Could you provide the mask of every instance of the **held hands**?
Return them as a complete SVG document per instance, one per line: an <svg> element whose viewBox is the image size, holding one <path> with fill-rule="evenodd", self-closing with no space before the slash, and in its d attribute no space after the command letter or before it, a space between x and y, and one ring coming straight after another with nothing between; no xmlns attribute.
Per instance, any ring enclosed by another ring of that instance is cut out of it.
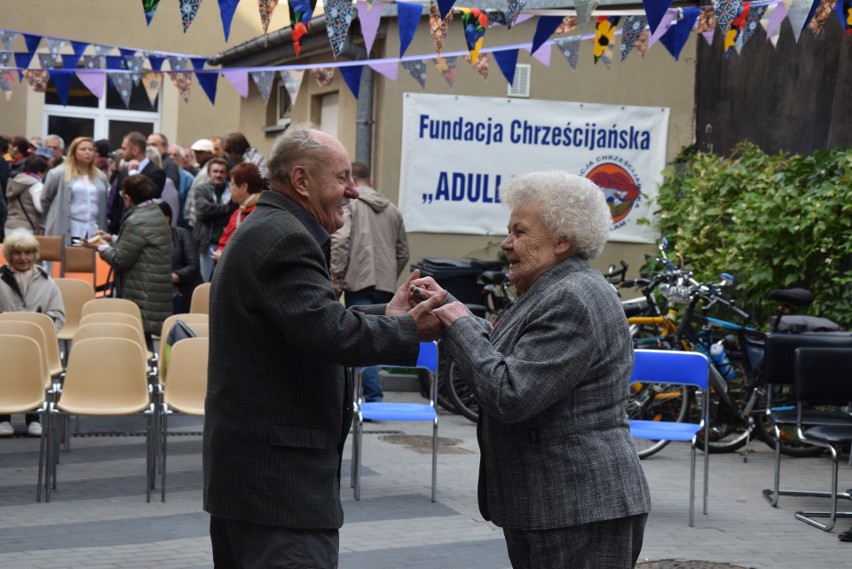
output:
<svg viewBox="0 0 852 569"><path fill-rule="evenodd" d="M434 313L438 318L444 328L448 328L459 318L471 315L469 309L461 302L457 301L435 308Z"/></svg>
<svg viewBox="0 0 852 569"><path fill-rule="evenodd" d="M446 300L448 293L442 289L442 290L426 300L423 301L407 312L414 318L419 336L421 341L432 341L438 338L443 330L442 324L434 310Z"/></svg>
<svg viewBox="0 0 852 569"><path fill-rule="evenodd" d="M420 270L414 270L406 281L398 290L391 301L386 307L386 315L396 315L409 314L414 318L421 341L431 341L437 339L442 331L442 324L433 311L444 303L448 295L447 291L443 289L430 277L420 278Z"/></svg>

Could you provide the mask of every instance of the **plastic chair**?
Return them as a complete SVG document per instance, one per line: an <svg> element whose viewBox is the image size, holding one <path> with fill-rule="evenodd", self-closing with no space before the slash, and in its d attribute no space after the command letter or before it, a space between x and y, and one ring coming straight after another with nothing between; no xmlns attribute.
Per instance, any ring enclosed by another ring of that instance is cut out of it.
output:
<svg viewBox="0 0 852 569"><path fill-rule="evenodd" d="M145 338L144 328L141 319L137 318L130 313L114 312L92 312L83 315L80 322L80 326L97 323L119 323L129 325L137 329L143 340L143 346L146 350L146 355L149 361L153 363L157 359L153 353L147 350L147 342ZM73 350L73 341L71 347Z"/></svg>
<svg viewBox="0 0 852 569"><path fill-rule="evenodd" d="M708 397L704 396L708 390L709 380L709 363L707 357L700 353L675 351L645 350L635 350L635 360L630 382L640 382L691 386L699 390L698 399L702 405L700 423L639 420L629 420L632 437L655 440L690 441L691 446L690 465L690 501L689 526L694 528L695 468L696 464L697 432L710 428ZM704 477L703 514L707 516L708 500L709 456L708 437L704 437Z"/></svg>
<svg viewBox="0 0 852 569"><path fill-rule="evenodd" d="M92 286L97 286L97 256L94 250L80 246L70 246L64 248L60 275L63 277L70 273L79 273L92 274Z"/></svg>
<svg viewBox="0 0 852 569"><path fill-rule="evenodd" d="M190 309L190 313L209 313L210 295L210 290L211 284L208 282L199 285L194 289L191 300Z"/></svg>
<svg viewBox="0 0 852 569"><path fill-rule="evenodd" d="M14 320L0 320L0 335L9 335L26 337L36 341L39 346L39 356L44 390L50 389L52 383L47 360L45 353L45 347L46 341L41 327L34 323L30 322Z"/></svg>
<svg viewBox="0 0 852 569"><path fill-rule="evenodd" d="M798 511L794 514L796 519L825 531L832 531L837 518L852 518L852 511L837 512L837 498L852 499L852 491L838 492L838 476L839 458L836 446L852 444L852 424L809 426L806 422L806 405L811 404L847 406L852 402L852 384L849 380L849 371L852 367L852 348L826 348L805 347L796 349L794 369L794 388L797 411L797 434L803 441L829 450L832 458L831 491L809 492L805 495L815 497L828 497L831 501L830 511ZM828 518L828 523L820 523L814 518Z"/></svg>
<svg viewBox="0 0 852 569"><path fill-rule="evenodd" d="M204 409L207 387L207 378L209 343L208 338L188 338L175 343L172 349L171 362L167 375L169 380L165 387L159 413L158 440L158 447L161 470L161 501L165 503L166 487L166 469L168 422L168 415L176 412L196 416L204 416Z"/></svg>
<svg viewBox="0 0 852 569"><path fill-rule="evenodd" d="M59 348L59 342L55 326L53 321L47 314L32 312L5 312L0 314L0 320L14 320L34 323L40 327L44 333L45 339L44 349L48 364L48 371L52 377L60 377L64 372L64 367L61 360Z"/></svg>
<svg viewBox="0 0 852 569"><path fill-rule="evenodd" d="M34 237L39 243L39 261L57 262L62 263L63 247L63 238L60 236L54 236L38 235Z"/></svg>
<svg viewBox="0 0 852 569"><path fill-rule="evenodd" d="M171 329L178 320L185 322L193 331L197 337L207 337L209 328L209 315L205 313L183 313L169 316L163 323L161 330L160 337L158 355L159 368L158 369L158 379L160 384L164 386L167 375L168 362L164 358L164 352L166 344L166 339Z"/></svg>
<svg viewBox="0 0 852 569"><path fill-rule="evenodd" d="M85 281L79 279L69 278L58 278L54 280L58 287L62 297L65 310L65 321L63 327L58 334L59 341L67 342L72 338L82 316L82 308L85 303L96 298L94 288Z"/></svg>
<svg viewBox="0 0 852 569"><path fill-rule="evenodd" d="M123 313L129 314L135 316L141 323L142 319L141 311L138 306L133 302L129 300L120 298L97 298L84 304L81 314L81 316L85 316L89 314L102 312Z"/></svg>
<svg viewBox="0 0 852 569"><path fill-rule="evenodd" d="M852 336L821 334L792 334L776 333L768 336L765 343L764 368L763 378L767 386L767 417L773 426L776 444L774 446L774 478L773 489L763 489L762 493L771 506L777 507L780 496L814 496L814 491L802 489L780 489L781 457L781 445L777 443L784 437L798 436L790 431L796 429L798 418L797 409L792 405L778 407L773 405L771 396L774 388L793 388L795 381L795 355L798 349L808 347L841 347L852 348ZM852 418L849 414L815 409L803 409L801 420L804 426L852 425Z"/></svg>
<svg viewBox="0 0 852 569"><path fill-rule="evenodd" d="M45 395L44 382L43 357L38 343L31 338L15 335L0 335L0 360L3 364L3 372L0 376L0 414L13 414L37 411L44 414L49 404ZM43 436L40 442L39 465L37 484L37 501L41 502L42 481L44 477L46 452L46 440Z"/></svg>
<svg viewBox="0 0 852 569"><path fill-rule="evenodd" d="M360 489L363 422L368 419L386 421L431 421L433 425L432 434L432 472L431 501L436 502L436 490L438 431L437 396L438 360L437 344L433 342L421 342L419 355L415 368L428 370L430 377L430 404L379 402L365 402L361 400L362 387L360 381L363 368L357 370L357 382L356 399L354 403L355 434L352 447L352 483L356 500L360 500ZM378 367L389 367L383 365Z"/></svg>
<svg viewBox="0 0 852 569"><path fill-rule="evenodd" d="M46 433L47 439L47 475L45 479L46 500L50 502L50 489L56 487L55 454L57 449L55 439L53 414L61 419L62 415L97 416L118 416L142 413L147 414L146 500L150 501L151 485L153 481L153 446L154 412L147 380L144 350L136 342L122 338L90 338L76 342L70 355L62 393L57 403L51 406Z"/></svg>

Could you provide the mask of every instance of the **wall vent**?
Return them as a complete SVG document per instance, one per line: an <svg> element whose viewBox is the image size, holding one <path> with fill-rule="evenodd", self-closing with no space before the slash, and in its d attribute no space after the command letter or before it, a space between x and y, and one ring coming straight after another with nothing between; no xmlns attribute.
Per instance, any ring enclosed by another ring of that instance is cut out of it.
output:
<svg viewBox="0 0 852 569"><path fill-rule="evenodd" d="M530 79L531 65L527 64L518 64L515 69L514 80L512 84L508 88L508 97L521 97L528 98L530 95Z"/></svg>

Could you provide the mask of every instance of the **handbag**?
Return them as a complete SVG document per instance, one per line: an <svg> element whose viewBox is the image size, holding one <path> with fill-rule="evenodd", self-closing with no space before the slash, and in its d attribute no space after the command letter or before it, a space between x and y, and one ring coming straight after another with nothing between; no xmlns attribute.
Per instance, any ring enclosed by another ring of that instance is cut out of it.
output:
<svg viewBox="0 0 852 569"><path fill-rule="evenodd" d="M194 331L182 320L176 320L175 323L169 331L165 339L165 346L163 350L163 360L162 364L164 369L168 369L170 354L173 345L179 341L184 339L197 337Z"/></svg>
<svg viewBox="0 0 852 569"><path fill-rule="evenodd" d="M21 200L21 195L19 194L16 198L20 203L22 212L23 212L29 224L31 225L34 235L44 235L44 231L41 227L34 224L28 213L26 208Z"/></svg>

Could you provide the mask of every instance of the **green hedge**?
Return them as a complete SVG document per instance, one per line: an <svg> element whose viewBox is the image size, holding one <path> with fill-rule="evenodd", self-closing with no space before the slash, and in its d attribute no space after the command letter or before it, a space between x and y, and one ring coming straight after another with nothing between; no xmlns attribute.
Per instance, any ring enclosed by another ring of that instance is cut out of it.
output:
<svg viewBox="0 0 852 569"><path fill-rule="evenodd" d="M830 318L848 328L852 328L852 198L852 148L837 148L808 155L767 155L747 141L739 145L730 159L685 148L671 170L666 171L657 198L660 231L672 244L672 250L684 254L699 280L716 280L720 272L732 273L738 280L730 292L757 321L763 323L776 311L778 304L764 300L766 293L773 288L803 287L811 290L816 298L808 313Z"/></svg>

